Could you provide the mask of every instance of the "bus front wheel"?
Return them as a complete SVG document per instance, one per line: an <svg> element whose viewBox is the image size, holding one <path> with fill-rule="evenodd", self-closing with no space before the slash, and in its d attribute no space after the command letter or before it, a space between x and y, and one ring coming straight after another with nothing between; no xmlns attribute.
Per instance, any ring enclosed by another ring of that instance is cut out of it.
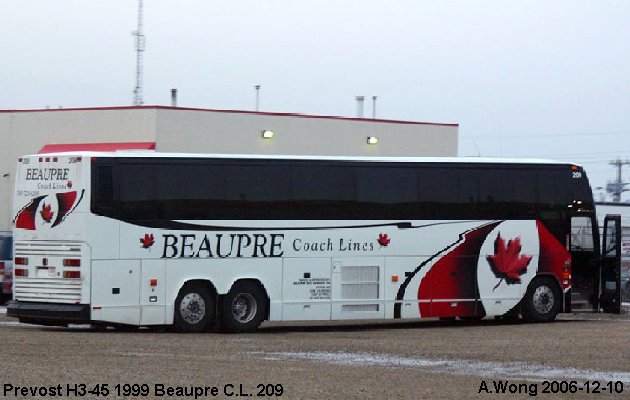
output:
<svg viewBox="0 0 630 400"><path fill-rule="evenodd" d="M175 312L174 319L177 330L181 332L194 333L204 332L216 320L216 304L211 290L201 284L195 283L188 283L182 287L177 297L175 304Z"/></svg>
<svg viewBox="0 0 630 400"><path fill-rule="evenodd" d="M525 319L530 322L546 322L554 320L560 311L562 302L560 289L555 281L548 277L541 277L533 280L528 287L523 303L523 307L522 312Z"/></svg>
<svg viewBox="0 0 630 400"><path fill-rule="evenodd" d="M252 282L237 282L223 299L222 306L222 329L227 332L250 332L255 330L262 322L265 318L267 304L265 292L260 286Z"/></svg>

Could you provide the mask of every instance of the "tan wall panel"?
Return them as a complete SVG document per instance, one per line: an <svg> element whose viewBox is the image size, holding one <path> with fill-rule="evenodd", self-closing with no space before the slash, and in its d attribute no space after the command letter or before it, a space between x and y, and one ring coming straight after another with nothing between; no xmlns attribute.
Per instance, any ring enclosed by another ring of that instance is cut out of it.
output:
<svg viewBox="0 0 630 400"><path fill-rule="evenodd" d="M215 153L309 155L386 156L457 156L458 130L457 125L448 125L382 122L378 121L334 118L321 118L244 113L206 112L158 109L157 151L170 152L190 152ZM261 139L261 132L264 128L275 131L275 138L268 140ZM377 136L380 142L375 145L367 145L367 136Z"/></svg>

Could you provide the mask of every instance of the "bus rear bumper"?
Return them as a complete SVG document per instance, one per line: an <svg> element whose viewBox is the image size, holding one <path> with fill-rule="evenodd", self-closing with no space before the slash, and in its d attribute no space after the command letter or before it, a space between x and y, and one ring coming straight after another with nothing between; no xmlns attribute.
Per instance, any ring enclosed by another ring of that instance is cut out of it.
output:
<svg viewBox="0 0 630 400"><path fill-rule="evenodd" d="M73 304L32 303L28 302L11 302L7 307L7 316L12 317L19 318L20 322L43 325L56 326L64 326L68 324L85 324L90 323L90 312L89 305Z"/></svg>

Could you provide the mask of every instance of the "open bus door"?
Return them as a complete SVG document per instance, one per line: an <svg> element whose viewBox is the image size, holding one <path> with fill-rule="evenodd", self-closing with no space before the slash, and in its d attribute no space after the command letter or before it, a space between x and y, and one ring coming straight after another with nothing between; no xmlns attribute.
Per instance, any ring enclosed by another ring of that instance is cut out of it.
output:
<svg viewBox="0 0 630 400"><path fill-rule="evenodd" d="M594 312L598 311L599 307L601 256L600 249L599 234L596 217L594 213L582 213L571 216L571 225L569 239L569 245L571 257L572 271L572 275L571 302L569 310L575 312Z"/></svg>
<svg viewBox="0 0 630 400"><path fill-rule="evenodd" d="M621 310L621 215L606 215L604 223L601 259L600 282L600 308L605 312L620 314Z"/></svg>
<svg viewBox="0 0 630 400"><path fill-rule="evenodd" d="M574 312L597 312L601 310L612 313L620 313L621 303L621 219L620 215L607 215L604 220L603 233L600 247L599 232L595 215L591 213L584 213L571 216L571 229L569 237L569 245L572 261L572 281L570 310Z"/></svg>

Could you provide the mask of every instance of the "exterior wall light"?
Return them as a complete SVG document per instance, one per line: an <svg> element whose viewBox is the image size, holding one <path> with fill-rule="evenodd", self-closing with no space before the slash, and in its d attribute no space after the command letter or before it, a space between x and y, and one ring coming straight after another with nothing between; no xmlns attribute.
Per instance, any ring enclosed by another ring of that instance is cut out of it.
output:
<svg viewBox="0 0 630 400"><path fill-rule="evenodd" d="M377 144L378 142L378 138L374 136L371 136L367 137L367 144L372 145Z"/></svg>
<svg viewBox="0 0 630 400"><path fill-rule="evenodd" d="M269 139L273 138L274 134L274 132L270 130L263 130L261 133L262 140L263 139Z"/></svg>

